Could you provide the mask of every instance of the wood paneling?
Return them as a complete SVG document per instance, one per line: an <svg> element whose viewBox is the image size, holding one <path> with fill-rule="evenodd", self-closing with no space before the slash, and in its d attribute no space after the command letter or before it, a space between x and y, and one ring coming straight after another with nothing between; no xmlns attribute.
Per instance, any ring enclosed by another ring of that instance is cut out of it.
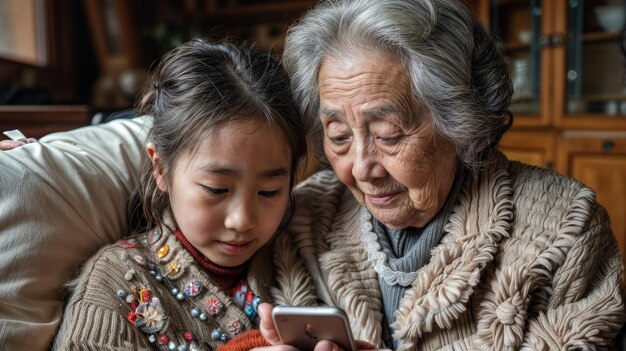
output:
<svg viewBox="0 0 626 351"><path fill-rule="evenodd" d="M499 149L506 154L509 159L516 160L529 164L552 169L555 161L555 138L552 132L522 131L510 131L504 136L499 145Z"/></svg>
<svg viewBox="0 0 626 351"><path fill-rule="evenodd" d="M57 105L51 106L44 105L40 106L0 106L0 131L12 129L19 129L28 137L39 138L50 133L81 127L89 124L90 118L90 110L85 106L61 106Z"/></svg>

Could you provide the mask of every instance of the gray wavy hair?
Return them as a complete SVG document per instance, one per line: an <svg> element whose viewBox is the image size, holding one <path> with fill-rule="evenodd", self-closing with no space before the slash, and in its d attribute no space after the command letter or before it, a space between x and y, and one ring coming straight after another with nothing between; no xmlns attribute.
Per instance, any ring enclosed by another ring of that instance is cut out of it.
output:
<svg viewBox="0 0 626 351"><path fill-rule="evenodd" d="M478 171L489 159L504 132L510 128L512 117L508 111L513 90L507 64L499 45L460 0L329 0L321 2L288 31L282 61L292 80L292 92L302 114L315 128L316 157L323 163L327 163L321 148L321 125L319 121L319 96L317 80L320 67L326 57L336 54L371 49L398 56L406 64L411 80L413 97L428 108L437 131L455 145L459 159L472 170Z"/></svg>

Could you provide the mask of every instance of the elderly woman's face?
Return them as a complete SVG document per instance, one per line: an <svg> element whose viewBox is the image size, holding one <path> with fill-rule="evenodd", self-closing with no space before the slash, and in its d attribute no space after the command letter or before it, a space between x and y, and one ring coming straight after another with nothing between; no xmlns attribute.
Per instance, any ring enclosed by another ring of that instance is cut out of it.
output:
<svg viewBox="0 0 626 351"><path fill-rule="evenodd" d="M340 180L348 186L358 201L369 209L374 217L390 228L422 227L435 216L445 201L454 179L457 161L455 150L450 142L438 136L426 109L412 102L409 78L399 58L373 52L326 58L321 67L318 79L320 92L320 115L324 130L324 149L328 159Z"/></svg>

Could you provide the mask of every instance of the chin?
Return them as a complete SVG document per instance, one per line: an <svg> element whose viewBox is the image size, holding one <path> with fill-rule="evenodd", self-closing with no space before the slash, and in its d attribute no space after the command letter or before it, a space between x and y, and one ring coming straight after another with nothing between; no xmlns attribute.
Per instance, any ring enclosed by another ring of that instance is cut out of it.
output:
<svg viewBox="0 0 626 351"><path fill-rule="evenodd" d="M410 227L420 228L426 225L428 221L424 219L423 214L418 213L414 212L407 216L400 216L387 214L387 216L384 211L382 211L374 209L374 211L370 210L372 214L378 221L382 223L388 228L394 230L401 230Z"/></svg>
<svg viewBox="0 0 626 351"><path fill-rule="evenodd" d="M389 216L379 210L375 209L368 209L374 218L380 222L388 228L394 230L400 230L405 228L410 225L405 225L406 221L401 220L395 216Z"/></svg>

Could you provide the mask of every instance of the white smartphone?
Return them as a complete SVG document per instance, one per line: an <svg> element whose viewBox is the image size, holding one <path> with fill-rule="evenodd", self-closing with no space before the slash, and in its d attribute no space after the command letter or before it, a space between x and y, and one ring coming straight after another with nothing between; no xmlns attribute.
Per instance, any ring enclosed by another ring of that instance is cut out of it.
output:
<svg viewBox="0 0 626 351"><path fill-rule="evenodd" d="M328 340L335 343L344 349L350 351L356 351L354 340L351 331L346 314L340 309L336 307L308 307L286 306L277 306L273 308L272 317L278 334L283 344L290 345L304 351L313 350L317 342L321 340Z"/></svg>

